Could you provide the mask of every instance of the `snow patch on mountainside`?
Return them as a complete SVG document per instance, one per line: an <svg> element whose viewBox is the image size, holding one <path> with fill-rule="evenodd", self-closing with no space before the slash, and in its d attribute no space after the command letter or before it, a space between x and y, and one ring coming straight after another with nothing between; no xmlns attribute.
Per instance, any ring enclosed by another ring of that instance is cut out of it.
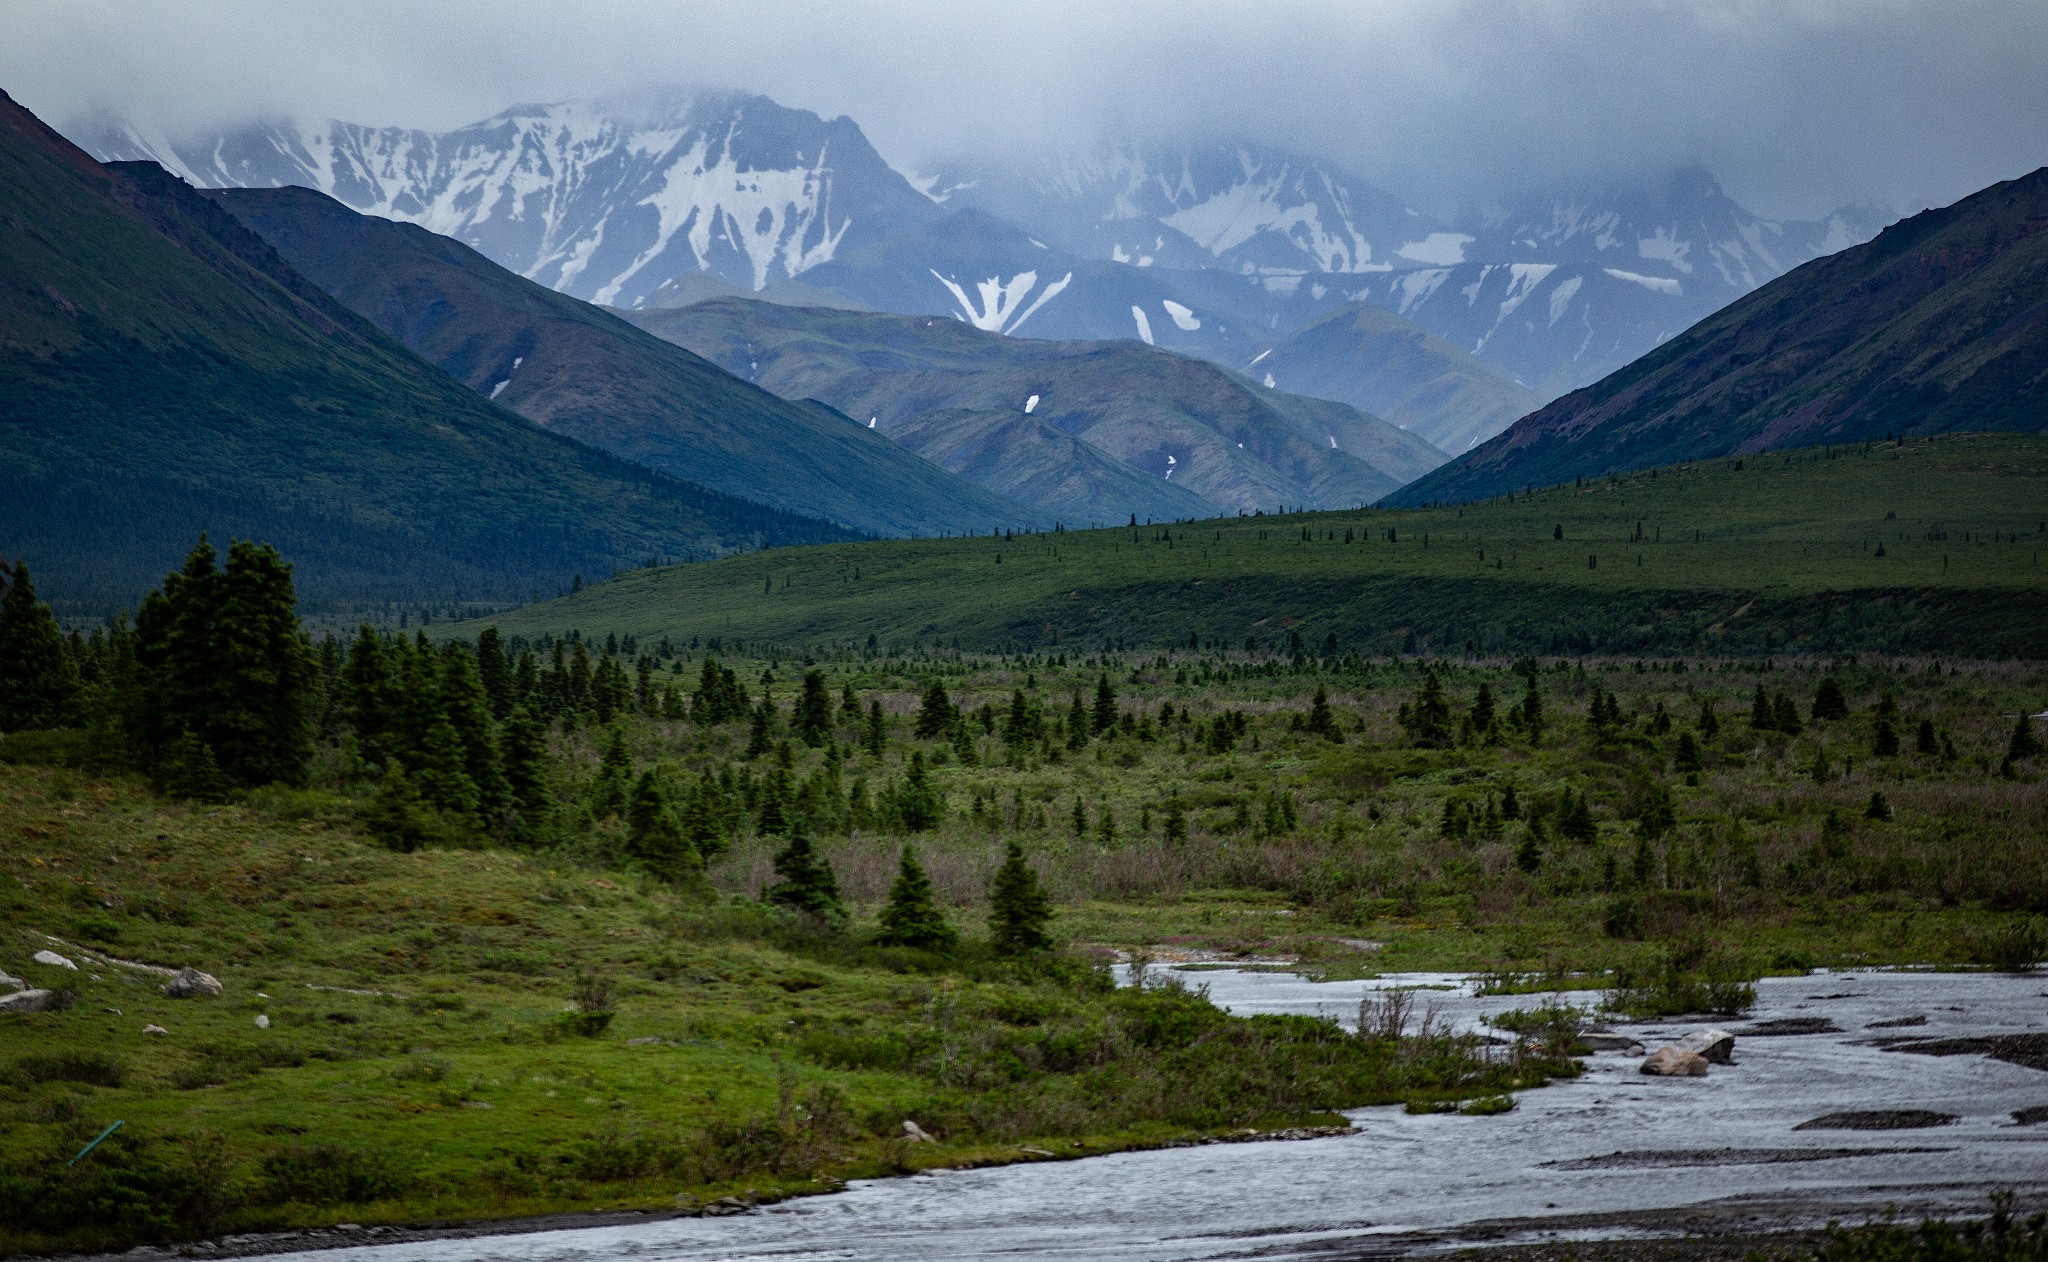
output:
<svg viewBox="0 0 2048 1262"><path fill-rule="evenodd" d="M1656 292L1675 296L1683 294L1681 283L1675 279L1650 276L1615 268L1602 268L1606 274L1617 279L1634 283Z"/></svg>
<svg viewBox="0 0 2048 1262"><path fill-rule="evenodd" d="M1073 281L1071 272L1045 287L1027 307L1023 305L1038 283L1037 271L1022 271L1006 282L999 277L992 277L976 283L977 300L971 299L960 283L930 268L930 274L950 292L960 309L960 318L981 330L1005 334L1013 332L1043 305L1064 290Z"/></svg>
<svg viewBox="0 0 2048 1262"><path fill-rule="evenodd" d="M1437 232L1430 234L1422 240L1405 244L1397 252L1399 257L1420 263L1435 266L1452 266L1464 262L1464 248L1476 239L1469 234L1453 232Z"/></svg>

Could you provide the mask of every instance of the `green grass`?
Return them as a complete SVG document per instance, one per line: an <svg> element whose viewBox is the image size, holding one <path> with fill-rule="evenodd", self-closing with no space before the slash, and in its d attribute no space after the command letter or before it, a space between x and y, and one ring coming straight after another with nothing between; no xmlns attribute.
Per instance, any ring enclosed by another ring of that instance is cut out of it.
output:
<svg viewBox="0 0 2048 1262"><path fill-rule="evenodd" d="M0 1253L109 1248L231 1230L492 1218L604 1207L688 1208L728 1194L757 1200L831 1188L847 1177L1098 1153L1222 1130L1332 1122L1331 1109L1412 1096L1499 1093L1572 1071L1558 1058L1487 1068L1462 1038L1394 1046L1304 1018L1231 1019L1179 987L1116 991L1085 961L998 964L974 941L952 961L859 947L744 902L703 903L632 876L575 865L569 856L458 849L396 854L357 839L347 798L325 792L269 793L232 807L196 808L161 801L131 783L14 766L0 784L0 963L35 984L74 992L64 1011L0 1018ZM114 960L204 967L227 987L218 999L168 999L155 975ZM613 985L616 1013L597 1038L578 1034L568 1011L587 977ZM74 1167L65 1162L116 1119L124 1126ZM71 956L79 972L28 962L43 947ZM906 1117L939 1137L931 1146L904 1141Z"/></svg>
<svg viewBox="0 0 2048 1262"><path fill-rule="evenodd" d="M1929 441L1760 455L1654 471L1456 508L1319 513L1028 536L934 539L781 550L622 575L567 599L517 610L496 620L510 634L567 633L788 644L1001 647L1238 644L1249 637L1270 648L1298 634L1313 653L1333 634L1345 651L1752 653L1844 650L2038 657L2048 621L2048 437L1968 434Z"/></svg>

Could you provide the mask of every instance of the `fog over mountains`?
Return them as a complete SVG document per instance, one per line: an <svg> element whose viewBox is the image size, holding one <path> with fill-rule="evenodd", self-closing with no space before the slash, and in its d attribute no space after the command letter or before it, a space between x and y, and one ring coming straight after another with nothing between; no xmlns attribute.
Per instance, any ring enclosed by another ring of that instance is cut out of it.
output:
<svg viewBox="0 0 2048 1262"><path fill-rule="evenodd" d="M168 138L139 120L105 120L73 132L101 160L153 159L198 187L306 185L361 211L414 223L465 242L508 269L569 295L627 309L671 306L734 292L785 302L955 317L985 331L1061 339L1136 339L1243 371L1259 384L1371 406L1383 397L1454 400L1393 419L1456 453L1496 433L1521 412L1620 367L1745 293L1806 261L1871 238L1888 216L1852 207L1813 222L1774 222L1745 211L1705 171L1648 172L1628 187L1553 190L1443 222L1354 174L1308 156L1227 140L1197 146L1123 145L1046 161L966 160L924 172L892 169L851 118L824 119L753 94L667 92L522 106L450 132L274 121L210 135ZM1428 349L1429 365L1365 398L1357 375L1386 370L1370 344L1288 338L1349 303L1367 303L1406 322L1374 331ZM1457 390L1429 387L1447 375Z"/></svg>

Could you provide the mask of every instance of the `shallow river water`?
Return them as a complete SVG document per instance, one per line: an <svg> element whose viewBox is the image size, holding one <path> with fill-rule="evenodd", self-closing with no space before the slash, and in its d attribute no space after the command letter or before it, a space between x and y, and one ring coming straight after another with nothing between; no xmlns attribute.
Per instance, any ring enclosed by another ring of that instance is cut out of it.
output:
<svg viewBox="0 0 2048 1262"><path fill-rule="evenodd" d="M1860 1219L1895 1205L1910 1213L1982 1210L1988 1188L2013 1187L2030 1199L2048 1191L2048 1124L2017 1125L2013 1111L2048 1106L2048 1073L1976 1055L1929 1056L1886 1051L1870 1043L1881 1036L1960 1037L2048 1031L2048 978L1869 971L1764 981L1749 1019L1721 1024L1737 1033L1734 1062L1696 1080L1643 1077L1638 1060L1613 1052L1590 1057L1584 1077L1520 1095L1514 1111L1493 1117L1409 1116L1398 1107L1354 1111L1357 1134L1305 1141L1225 1144L856 1183L840 1194L801 1199L744 1215L344 1249L352 1262L591 1262L601 1259L942 1259L1054 1257L1065 1259L1328 1258L1383 1256L1481 1242L1605 1237L1686 1230L1818 1225L1832 1215ZM1361 997L1388 985L1440 985L1420 996L1463 1025L1540 998L1475 998L1463 978L1414 976L1315 984L1290 974L1223 971L1182 974L1233 1012L1310 1012L1353 1023ZM1910 1131L1794 1130L1799 1123L1838 1111L1904 1109L1957 1115L1955 1123ZM1828 1017L1841 1032L1767 1038L1743 1035L1742 1026L1759 1020ZM1651 1048L1696 1026L1654 1023L1619 1027ZM1871 1023L1919 1016L1924 1026L1870 1029Z"/></svg>

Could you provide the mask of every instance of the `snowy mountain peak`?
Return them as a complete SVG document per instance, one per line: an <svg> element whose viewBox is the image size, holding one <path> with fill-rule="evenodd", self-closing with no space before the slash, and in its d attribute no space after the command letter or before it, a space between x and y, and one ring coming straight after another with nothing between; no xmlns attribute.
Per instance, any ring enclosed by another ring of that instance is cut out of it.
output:
<svg viewBox="0 0 2048 1262"><path fill-rule="evenodd" d="M273 121L202 141L181 142L131 126L102 126L81 139L101 160L151 158L201 187L299 185L316 188L361 211L410 222L465 242L528 277L583 298L628 306L645 301L674 276L694 269L758 291L831 260L854 235L891 233L934 214L931 203L884 163L850 119L826 120L751 94L666 91L518 107L445 134L335 122L310 125Z"/></svg>

